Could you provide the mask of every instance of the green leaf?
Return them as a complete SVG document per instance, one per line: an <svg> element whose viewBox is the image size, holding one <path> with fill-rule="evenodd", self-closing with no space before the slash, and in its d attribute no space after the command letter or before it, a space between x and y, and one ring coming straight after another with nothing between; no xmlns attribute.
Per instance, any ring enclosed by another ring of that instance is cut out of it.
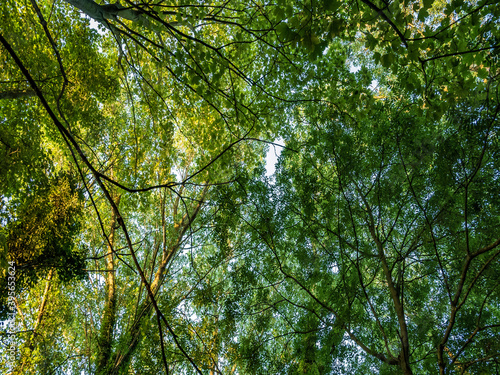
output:
<svg viewBox="0 0 500 375"><path fill-rule="evenodd" d="M394 55L391 53L387 53L389 54L382 55L380 61L383 67L389 68L392 64L394 61Z"/></svg>
<svg viewBox="0 0 500 375"><path fill-rule="evenodd" d="M288 25L286 23L282 22L281 23L277 25L276 30L280 38L280 39L287 40L288 40L290 33L290 29Z"/></svg>
<svg viewBox="0 0 500 375"><path fill-rule="evenodd" d="M421 8L418 13L418 20L422 22L424 22L429 15L429 14L426 8L424 7L425 8Z"/></svg>
<svg viewBox="0 0 500 375"><path fill-rule="evenodd" d="M323 0L323 6L326 11L329 11L334 12L339 8L340 4L337 0Z"/></svg>
<svg viewBox="0 0 500 375"><path fill-rule="evenodd" d="M339 19L333 19L330 24L329 29L330 35L333 37L338 36L341 32L343 28L343 20Z"/></svg>
<svg viewBox="0 0 500 375"><path fill-rule="evenodd" d="M432 6L434 2L434 0L422 0L423 5L423 9L427 9L431 7L432 7Z"/></svg>

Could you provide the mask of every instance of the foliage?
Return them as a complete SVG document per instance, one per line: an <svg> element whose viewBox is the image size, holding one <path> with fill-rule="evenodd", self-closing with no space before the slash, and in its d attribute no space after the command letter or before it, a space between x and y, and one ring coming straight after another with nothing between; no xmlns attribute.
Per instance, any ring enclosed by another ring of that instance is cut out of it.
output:
<svg viewBox="0 0 500 375"><path fill-rule="evenodd" d="M2 251L5 255L8 262L13 262L16 270L16 289L18 293L28 290L47 275L51 269L57 269L57 275L62 282L84 277L85 255L75 244L81 229L82 195L71 184L68 176L63 175L49 180L48 185L36 186L30 186L32 193L26 197L24 201L12 206L10 214L11 219L2 230L6 233ZM7 312L5 303L2 310L3 314ZM7 285L7 277L4 275L4 285ZM7 297L4 294L2 300L6 301Z"/></svg>
<svg viewBox="0 0 500 375"><path fill-rule="evenodd" d="M241 310L249 312L244 324L255 327L266 326L268 335L249 347L249 351L266 356L280 345L281 353L270 358L282 358L282 364L297 364L280 372L339 373L379 368L382 374L394 365L405 371L403 352L408 351L408 368L415 372L434 373L443 368L477 372L490 370L497 352L485 349L481 342L498 336L498 277L495 229L499 218L492 188L497 188L496 157L499 150L496 136L498 103L473 103L482 110L473 114L469 100L433 124L417 122L420 118L412 114L412 106L378 102L372 129L368 130L333 110L322 113L316 108L298 137L288 140L287 150L283 151L275 184L264 181L258 183L248 198L248 213L242 215L244 223L237 231L255 234L245 248L258 248L256 252L247 250L241 257L240 266L250 265L248 283L256 286L240 297ZM265 363L247 372L258 373L273 366L274 359L259 359ZM359 367L353 367L353 358L363 353ZM248 330L248 340L255 340L255 331ZM485 211L487 197L493 198ZM258 321L264 314L266 323Z"/></svg>
<svg viewBox="0 0 500 375"><path fill-rule="evenodd" d="M256 374L397 373L493 373L499 366L498 212L499 12L496 1L282 1L125 1L112 4L90 0L6 1L0 7L0 170L2 267L15 261L17 321L15 364L2 353L1 368L19 373L193 373ZM285 142L275 175L267 177L263 157L280 137Z"/></svg>

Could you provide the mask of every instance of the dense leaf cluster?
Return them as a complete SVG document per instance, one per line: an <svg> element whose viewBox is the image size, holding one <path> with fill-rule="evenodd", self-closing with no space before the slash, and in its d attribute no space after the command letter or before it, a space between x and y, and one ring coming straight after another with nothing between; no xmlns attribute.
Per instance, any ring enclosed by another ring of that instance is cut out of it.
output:
<svg viewBox="0 0 500 375"><path fill-rule="evenodd" d="M226 1L121 1L113 4L91 0L6 0L0 6L0 261L6 281L8 261L16 265L16 332L2 332L2 344L15 343L14 362L2 351L0 368L13 374L81 373L90 374L339 374L496 373L500 367L500 303L499 98L500 7L492 0ZM264 156L282 150L273 175L266 170ZM6 314L6 286L2 284L2 312Z"/></svg>

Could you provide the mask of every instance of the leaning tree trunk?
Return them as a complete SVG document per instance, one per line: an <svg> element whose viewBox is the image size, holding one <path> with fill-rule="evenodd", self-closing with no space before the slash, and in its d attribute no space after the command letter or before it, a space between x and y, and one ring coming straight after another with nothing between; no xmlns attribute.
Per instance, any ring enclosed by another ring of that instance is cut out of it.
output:
<svg viewBox="0 0 500 375"><path fill-rule="evenodd" d="M95 21L100 23L104 26L112 31L116 31L110 22L120 18L126 19L130 21L135 22L151 30L155 31L155 25L146 17L141 12L128 7L124 7L117 2L114 4L107 4L101 5L91 0L64 0L68 3L77 8Z"/></svg>

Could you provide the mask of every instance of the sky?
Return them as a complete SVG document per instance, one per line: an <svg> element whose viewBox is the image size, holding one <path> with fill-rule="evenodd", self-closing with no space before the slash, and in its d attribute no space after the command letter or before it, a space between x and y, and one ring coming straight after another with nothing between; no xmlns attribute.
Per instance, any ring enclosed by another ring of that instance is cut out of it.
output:
<svg viewBox="0 0 500 375"><path fill-rule="evenodd" d="M274 174L275 170L275 165L280 154L281 154L282 148L277 146L271 145L270 146L266 156L266 176L270 177ZM277 140L274 142L281 145L285 145L282 139L281 138Z"/></svg>

